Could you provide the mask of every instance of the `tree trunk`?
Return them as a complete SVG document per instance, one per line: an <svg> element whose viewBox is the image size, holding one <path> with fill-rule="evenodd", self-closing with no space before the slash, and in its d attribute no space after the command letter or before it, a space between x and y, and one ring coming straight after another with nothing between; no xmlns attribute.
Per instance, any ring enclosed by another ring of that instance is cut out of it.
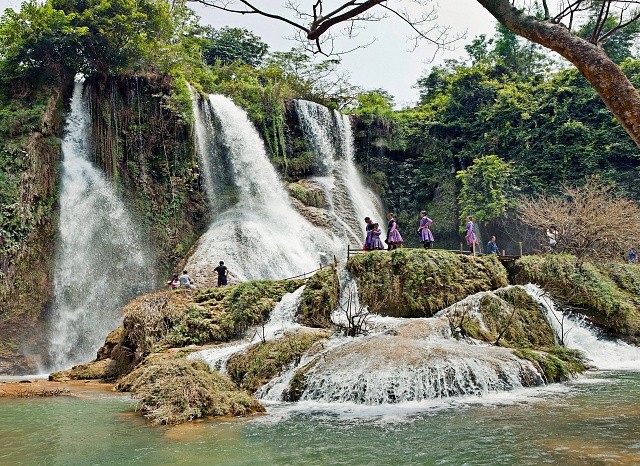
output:
<svg viewBox="0 0 640 466"><path fill-rule="evenodd" d="M622 71L606 54L600 47L576 36L563 25L539 20L524 14L512 6L509 0L476 0L501 23L511 31L523 37L558 53L576 66L589 82L618 121L640 148L640 94Z"/></svg>

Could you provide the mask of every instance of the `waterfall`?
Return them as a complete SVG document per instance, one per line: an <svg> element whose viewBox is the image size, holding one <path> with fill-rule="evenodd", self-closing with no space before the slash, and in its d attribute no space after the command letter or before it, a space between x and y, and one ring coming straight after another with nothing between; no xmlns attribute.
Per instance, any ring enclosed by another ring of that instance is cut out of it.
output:
<svg viewBox="0 0 640 466"><path fill-rule="evenodd" d="M281 300L275 307L271 314L269 319L263 327L257 327L253 336L248 340L195 352L188 356L188 359L198 359L204 361L213 369L224 371L228 360L232 355L262 341L268 341L276 339L280 337L286 332L301 327L295 320L295 316L299 306L305 286L302 286L293 292L285 294Z"/></svg>
<svg viewBox="0 0 640 466"><path fill-rule="evenodd" d="M592 364L599 369L608 370L640 370L640 348L618 340L603 338L595 327L589 323L583 316L564 314L556 308L554 301L546 292L536 285L528 284L524 288L530 296L538 302L544 309L550 322L559 341L564 340L565 347L582 351Z"/></svg>
<svg viewBox="0 0 640 466"><path fill-rule="evenodd" d="M325 402L347 402L371 405L416 401L457 396L481 396L492 392L509 390L543 384L542 376L531 362L517 358L511 350L487 345L474 345L453 339L450 334L446 318L430 318L426 319L406 319L391 331L366 337L355 338L301 368L305 376L305 388L301 399Z"/></svg>
<svg viewBox="0 0 640 466"><path fill-rule="evenodd" d="M244 110L235 105L229 98L219 95L211 95L202 105L207 111L201 111L199 103L195 105L196 133L197 145L210 204L215 207L217 193L233 191L233 206L213 213L213 222L201 239L195 252L188 260L187 268L190 274L203 285L213 274L212 269L223 259L233 277L241 280L252 279L280 279L316 269L320 262L320 253L336 253L346 246L321 229L312 225L293 208L287 193L268 157L261 137ZM220 179L212 179L215 167L221 164L220 160L226 160L226 186L219 187ZM211 124L211 117L218 121L217 125Z"/></svg>
<svg viewBox="0 0 640 466"><path fill-rule="evenodd" d="M118 325L121 319L118 309L132 297L152 288L155 282L152 256L145 247L142 236L130 218L121 200L102 172L89 161L90 117L87 104L83 96L83 83L79 81L75 85L71 101L71 108L66 120L62 149L59 233L53 279L53 301L49 342L50 369L59 369L94 358L106 335Z"/></svg>
<svg viewBox="0 0 640 466"><path fill-rule="evenodd" d="M351 123L349 117L318 104L303 100L295 100L295 106L303 133L313 149L315 159L322 168L318 176L311 178L322 186L329 202L329 212L351 243L357 245L362 243L365 233L364 217L370 216L384 230L385 223L382 206L377 198L364 184L354 161L354 144Z"/></svg>

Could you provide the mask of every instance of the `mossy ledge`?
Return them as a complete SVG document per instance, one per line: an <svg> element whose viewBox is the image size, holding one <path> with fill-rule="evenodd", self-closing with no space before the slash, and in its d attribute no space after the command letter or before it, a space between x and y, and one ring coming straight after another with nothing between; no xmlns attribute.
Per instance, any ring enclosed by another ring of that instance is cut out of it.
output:
<svg viewBox="0 0 640 466"><path fill-rule="evenodd" d="M328 331L319 330L314 332L309 331L289 332L279 339L259 343L240 353L236 353L228 361L226 366L227 372L233 381L241 388L254 392L261 386L280 374L293 363L298 363L303 355L317 342L327 339L329 335Z"/></svg>
<svg viewBox="0 0 640 466"><path fill-rule="evenodd" d="M335 267L328 267L315 273L307 282L301 297L301 301L298 313L299 322L303 325L322 328L331 328L331 316L337 305L340 291L339 282Z"/></svg>
<svg viewBox="0 0 640 466"><path fill-rule="evenodd" d="M249 326L260 324L266 320L275 306L285 294L302 286L303 281L290 280L286 281L251 281L222 288L211 288L191 291L177 290L160 290L148 293L133 300L123 308L123 326L110 333L103 347L98 350L97 359L91 363L75 366L69 370L57 372L50 375L51 380L78 379L88 378L95 379L112 380L129 372L152 353L159 353L171 348L181 348L186 346L225 342L242 335Z"/></svg>
<svg viewBox="0 0 640 466"><path fill-rule="evenodd" d="M602 327L615 336L636 344L640 343L640 266L629 264L612 264L596 265L586 262L581 267L577 267L575 256L559 254L557 255L533 256L524 256L516 262L515 282L522 284L530 282L538 284L551 294L557 300L571 309L586 315L596 324Z"/></svg>
<svg viewBox="0 0 640 466"><path fill-rule="evenodd" d="M477 292L496 289L508 285L507 272L494 255L473 257L437 250L399 249L391 252L375 251L357 255L348 259L347 268L357 281L360 299L372 312L395 317L421 317L430 316L467 296Z"/></svg>

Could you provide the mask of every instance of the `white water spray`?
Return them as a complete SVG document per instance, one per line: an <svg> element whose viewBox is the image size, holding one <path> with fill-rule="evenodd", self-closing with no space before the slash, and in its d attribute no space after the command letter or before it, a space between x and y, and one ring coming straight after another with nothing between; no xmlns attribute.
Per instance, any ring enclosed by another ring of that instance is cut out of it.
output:
<svg viewBox="0 0 640 466"><path fill-rule="evenodd" d="M155 282L152 256L143 245L142 237L113 188L100 170L89 161L90 119L88 108L83 96L83 82L76 82L71 102L71 111L67 117L62 147L63 157L61 181L59 234L53 282L54 296L49 341L50 369L59 369L92 359L108 333L118 325L121 319L118 309L132 297L150 289Z"/></svg>
<svg viewBox="0 0 640 466"><path fill-rule="evenodd" d="M603 338L594 327L584 318L574 315L565 315L557 309L555 304L549 295L537 285L527 284L524 288L530 296L540 304L547 313L547 317L555 332L558 340L564 340L566 347L582 351L592 364L599 369L608 370L640 370L640 348L621 341Z"/></svg>

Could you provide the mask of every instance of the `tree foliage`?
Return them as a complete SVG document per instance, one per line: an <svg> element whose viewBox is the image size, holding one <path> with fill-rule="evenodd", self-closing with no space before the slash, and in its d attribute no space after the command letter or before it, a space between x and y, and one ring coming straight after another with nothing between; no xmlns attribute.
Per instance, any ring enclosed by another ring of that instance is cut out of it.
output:
<svg viewBox="0 0 640 466"><path fill-rule="evenodd" d="M488 222L504 215L513 202L513 193L514 189L510 164L505 162L496 155L488 155L474 160L473 165L457 173L456 177L462 184L459 201L460 205L461 217L463 222L467 215L472 215L476 221L483 223Z"/></svg>
<svg viewBox="0 0 640 466"><path fill-rule="evenodd" d="M246 29L239 28L224 27L218 30L214 29L207 30L206 41L203 52L203 58L207 64L212 65L218 60L224 64L228 64L237 61L248 65L254 67L261 65L265 56L268 51L268 45L262 41L259 37Z"/></svg>

